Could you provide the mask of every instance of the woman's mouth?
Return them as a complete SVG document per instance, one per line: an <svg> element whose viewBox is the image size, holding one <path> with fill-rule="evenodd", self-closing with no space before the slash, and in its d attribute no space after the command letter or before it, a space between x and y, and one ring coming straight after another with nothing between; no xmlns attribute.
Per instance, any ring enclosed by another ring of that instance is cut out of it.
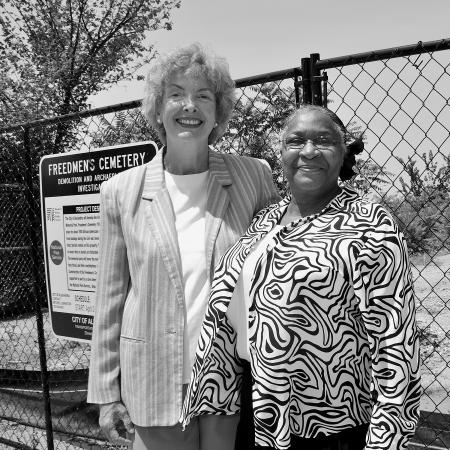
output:
<svg viewBox="0 0 450 450"><path fill-rule="evenodd" d="M322 168L318 166L300 165L299 167L298 165L298 170L310 172L314 171L318 171L322 170Z"/></svg>
<svg viewBox="0 0 450 450"><path fill-rule="evenodd" d="M176 119L176 122L182 126L184 127L193 128L200 126L203 122L202 121L198 119L189 118L178 118L180 119Z"/></svg>

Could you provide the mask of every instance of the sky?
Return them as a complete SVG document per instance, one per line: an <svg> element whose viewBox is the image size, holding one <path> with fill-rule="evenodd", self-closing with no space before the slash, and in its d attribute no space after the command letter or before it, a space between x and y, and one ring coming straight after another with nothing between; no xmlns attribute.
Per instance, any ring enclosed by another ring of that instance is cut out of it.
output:
<svg viewBox="0 0 450 450"><path fill-rule="evenodd" d="M313 53L320 53L321 59L417 43L450 37L450 0L245 0L181 0L181 7L172 11L173 31L163 30L149 33L148 40L159 52L165 52L197 40L228 60L231 76L236 79L300 66L301 58ZM143 98L144 81L133 80L120 82L115 86L88 99L93 108ZM135 73L145 75L147 66Z"/></svg>

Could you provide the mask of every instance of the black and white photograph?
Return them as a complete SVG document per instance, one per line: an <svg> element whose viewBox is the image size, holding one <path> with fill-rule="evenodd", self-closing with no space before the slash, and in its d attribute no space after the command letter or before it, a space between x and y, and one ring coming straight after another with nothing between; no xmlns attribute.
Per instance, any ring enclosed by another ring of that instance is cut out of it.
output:
<svg viewBox="0 0 450 450"><path fill-rule="evenodd" d="M0 450L450 450L450 3L446 0L324 0L319 2L298 0L0 0Z"/></svg>

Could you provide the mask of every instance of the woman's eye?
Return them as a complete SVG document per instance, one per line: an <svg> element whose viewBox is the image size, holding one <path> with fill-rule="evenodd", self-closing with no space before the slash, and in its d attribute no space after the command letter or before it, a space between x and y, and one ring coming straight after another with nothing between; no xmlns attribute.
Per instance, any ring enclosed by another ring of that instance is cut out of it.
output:
<svg viewBox="0 0 450 450"><path fill-rule="evenodd" d="M300 146L305 144L305 140L301 138L295 138L297 139L292 139L287 141L286 144L289 146L295 147L296 146Z"/></svg>
<svg viewBox="0 0 450 450"><path fill-rule="evenodd" d="M176 98L180 97L181 93L179 91L175 90L173 91L168 91L167 93L167 97L170 98Z"/></svg>

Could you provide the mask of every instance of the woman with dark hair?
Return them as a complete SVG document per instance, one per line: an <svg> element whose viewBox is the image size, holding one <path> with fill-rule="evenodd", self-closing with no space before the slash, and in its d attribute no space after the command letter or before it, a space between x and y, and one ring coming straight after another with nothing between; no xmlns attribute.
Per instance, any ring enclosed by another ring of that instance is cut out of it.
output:
<svg viewBox="0 0 450 450"><path fill-rule="evenodd" d="M405 240L391 216L382 206L362 199L345 181L353 175L354 155L363 149L362 138L352 143L341 120L330 110L318 106L304 105L290 116L282 133L281 158L290 193L283 200L266 208L257 215L243 237L226 253L217 266L181 420L185 425L195 416L206 414L242 415L236 448L286 449L343 450L406 449L417 422L420 396L419 349L412 284Z"/></svg>
<svg viewBox="0 0 450 450"><path fill-rule="evenodd" d="M150 124L156 129L164 146L148 164L125 171L102 184L100 210L101 216L100 245L95 315L87 401L100 404L100 425L107 437L116 444L133 444L133 449L205 450L212 447L220 450L221 436L235 433L236 418L208 417L193 421L184 434L178 421L195 354L195 349L209 293L212 271L219 258L243 233L256 213L277 197L269 166L266 161L215 152L211 146L223 135L234 106L234 86L225 60L207 51L197 43L158 58L151 67L147 80L143 111ZM120 424L126 426L130 439L119 435Z"/></svg>

